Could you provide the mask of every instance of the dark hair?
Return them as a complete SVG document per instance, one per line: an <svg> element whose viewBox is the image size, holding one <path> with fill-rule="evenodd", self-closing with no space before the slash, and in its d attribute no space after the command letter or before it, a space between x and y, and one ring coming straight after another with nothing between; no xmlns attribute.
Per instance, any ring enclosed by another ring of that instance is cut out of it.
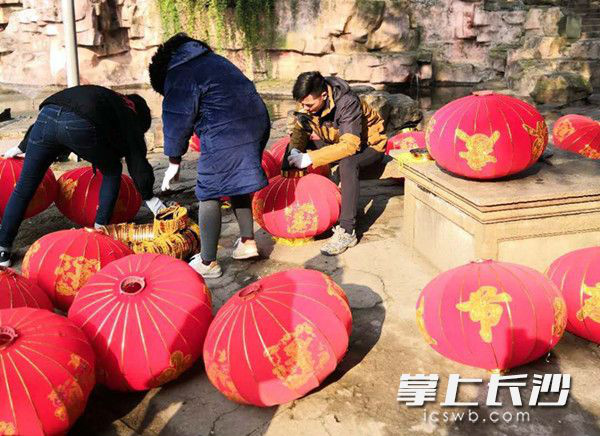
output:
<svg viewBox="0 0 600 436"><path fill-rule="evenodd" d="M310 94L317 95L326 91L326 83L324 78L319 71L314 71L310 72L305 72L300 74L297 78L293 88L293 97L296 101L300 101Z"/></svg>
<svg viewBox="0 0 600 436"><path fill-rule="evenodd" d="M144 133L148 131L150 127L152 119L150 109L147 104L146 100L138 94L129 94L125 96L134 103L135 107L136 117L141 128Z"/></svg>
<svg viewBox="0 0 600 436"><path fill-rule="evenodd" d="M212 51L210 47L204 42L190 38L187 34L182 32L173 36L159 46L152 58L149 67L150 82L153 89L157 92L162 95L164 94L164 84L168 70L168 67L172 56L180 46L188 42L196 42L203 46L207 49Z"/></svg>

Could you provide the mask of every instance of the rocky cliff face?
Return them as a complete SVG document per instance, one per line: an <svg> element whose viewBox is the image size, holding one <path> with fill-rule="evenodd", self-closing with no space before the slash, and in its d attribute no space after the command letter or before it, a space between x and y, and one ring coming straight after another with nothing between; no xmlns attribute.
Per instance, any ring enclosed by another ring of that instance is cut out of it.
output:
<svg viewBox="0 0 600 436"><path fill-rule="evenodd" d="M276 30L275 36L264 50L251 50L235 30L232 38L217 38L220 28L212 23L195 23L185 16L185 7L179 7L181 21L199 34L209 36L222 52L255 78L294 79L300 71L319 69L326 74L336 74L355 83L369 83L377 87L407 83L414 80L434 84L477 83L513 88L518 95L531 95L539 102L559 102L585 97L593 87L600 87L600 6L593 0L275 0L270 25ZM163 37L159 0L75 0L80 63L83 81L113 85L145 83L147 61ZM59 0L0 0L0 82L42 85L64 84L64 52ZM233 25L233 20L226 20L225 25Z"/></svg>

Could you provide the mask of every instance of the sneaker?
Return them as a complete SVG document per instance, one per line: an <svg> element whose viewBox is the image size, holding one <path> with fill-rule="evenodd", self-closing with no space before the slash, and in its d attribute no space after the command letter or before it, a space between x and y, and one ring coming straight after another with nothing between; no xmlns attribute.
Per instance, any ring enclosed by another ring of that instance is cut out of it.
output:
<svg viewBox="0 0 600 436"><path fill-rule="evenodd" d="M321 253L325 255L332 256L338 255L342 253L351 247L354 247L358 242L355 231L350 234L345 231L341 226L336 226L333 230L334 234L328 241L321 249Z"/></svg>
<svg viewBox="0 0 600 436"><path fill-rule="evenodd" d="M11 252L7 250L0 250L0 267L10 267L11 265Z"/></svg>
<svg viewBox="0 0 600 436"><path fill-rule="evenodd" d="M247 259L259 256L255 240L246 240L246 242L242 242L242 238L238 238L234 245L234 250L232 255L233 259L241 260L243 259Z"/></svg>
<svg viewBox="0 0 600 436"><path fill-rule="evenodd" d="M189 265L205 279L218 278L222 276L222 271L220 266L218 262L216 261L211 262L209 265L205 265L202 261L200 254L197 254L190 259Z"/></svg>

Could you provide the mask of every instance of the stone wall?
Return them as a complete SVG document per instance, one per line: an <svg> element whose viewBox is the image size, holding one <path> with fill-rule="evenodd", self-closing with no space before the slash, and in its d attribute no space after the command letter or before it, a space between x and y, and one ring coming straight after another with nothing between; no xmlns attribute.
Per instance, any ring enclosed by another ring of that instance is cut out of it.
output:
<svg viewBox="0 0 600 436"><path fill-rule="evenodd" d="M483 84L487 86L510 87L519 95L532 95L538 102L557 102L584 97L600 84L599 64L600 52L600 8L593 0L275 0L274 26L278 32L267 50L254 50L251 58L240 37L218 43L218 48L254 78L294 79L299 72L317 69L327 74L336 74L352 82L368 83L378 88L418 81L425 84ZM146 66L156 46L162 40L161 19L156 0L75 0L81 73L84 82L118 85L147 83ZM64 52L59 0L0 0L0 82L40 85L64 85ZM598 17L598 29L594 29L594 17ZM209 33L217 32L213 25Z"/></svg>

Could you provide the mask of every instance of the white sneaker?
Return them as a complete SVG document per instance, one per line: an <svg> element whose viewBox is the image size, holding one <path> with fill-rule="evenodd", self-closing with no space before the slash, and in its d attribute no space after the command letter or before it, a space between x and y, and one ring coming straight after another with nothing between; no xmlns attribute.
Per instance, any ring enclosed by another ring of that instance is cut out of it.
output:
<svg viewBox="0 0 600 436"><path fill-rule="evenodd" d="M242 242L241 238L238 238L234 245L234 250L232 255L233 259L239 260L252 258L259 256L255 240L247 240L246 242Z"/></svg>
<svg viewBox="0 0 600 436"><path fill-rule="evenodd" d="M196 254L190 259L189 265L205 279L218 278L222 276L222 271L220 266L218 262L214 261L207 265L203 264L200 254Z"/></svg>

